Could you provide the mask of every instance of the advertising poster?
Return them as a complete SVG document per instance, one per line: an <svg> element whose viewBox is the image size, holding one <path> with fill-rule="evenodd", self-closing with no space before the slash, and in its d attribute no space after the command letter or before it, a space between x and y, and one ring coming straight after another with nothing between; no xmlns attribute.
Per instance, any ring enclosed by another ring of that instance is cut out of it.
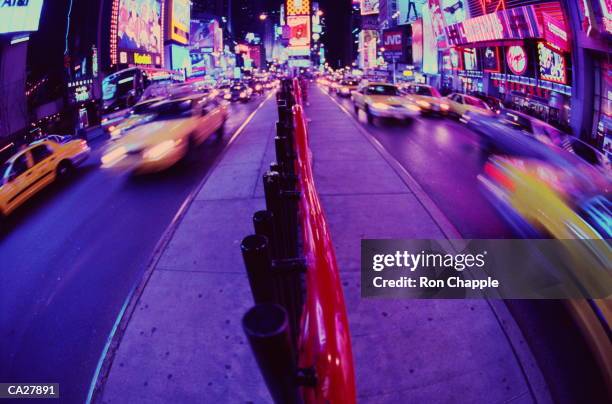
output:
<svg viewBox="0 0 612 404"><path fill-rule="evenodd" d="M449 49L449 55L450 69L455 70L459 70L461 67L461 62L460 53L458 49L453 47Z"/></svg>
<svg viewBox="0 0 612 404"><path fill-rule="evenodd" d="M519 45L507 47L506 56L506 62L510 71L516 75L522 75L527 69L527 55L526 51L524 47Z"/></svg>
<svg viewBox="0 0 612 404"><path fill-rule="evenodd" d="M378 14L379 12L379 0L360 0L360 10L361 15L365 15Z"/></svg>
<svg viewBox="0 0 612 404"><path fill-rule="evenodd" d="M286 12L287 16L304 15L310 15L310 0L287 0L286 4L287 6Z"/></svg>
<svg viewBox="0 0 612 404"><path fill-rule="evenodd" d="M204 22L196 20L192 20L190 24L191 28L190 48L195 51L206 53L210 53L214 51L216 29L218 25L217 21L209 22Z"/></svg>
<svg viewBox="0 0 612 404"><path fill-rule="evenodd" d="M565 59L564 59L563 55L540 42L538 45L538 59L540 79L556 83L563 84L567 83Z"/></svg>
<svg viewBox="0 0 612 404"><path fill-rule="evenodd" d="M408 24L422 18L422 8L424 4L427 4L427 0L398 0L397 6L399 14L398 20L398 24L401 25Z"/></svg>
<svg viewBox="0 0 612 404"><path fill-rule="evenodd" d="M405 38L404 31L400 29L394 28L396 29L390 29L383 31L382 44L383 49L384 47L384 55L385 59L399 61L402 57L404 53L404 48Z"/></svg>
<svg viewBox="0 0 612 404"><path fill-rule="evenodd" d="M485 47L483 54L483 67L484 71L489 72L500 72L499 48L495 47Z"/></svg>
<svg viewBox="0 0 612 404"><path fill-rule="evenodd" d="M171 22L169 26L170 30L170 39L182 44L189 44L190 12L190 0L172 0L171 5Z"/></svg>
<svg viewBox="0 0 612 404"><path fill-rule="evenodd" d="M464 62L463 66L464 70L478 70L477 61L476 49L472 48L464 48L463 51Z"/></svg>
<svg viewBox="0 0 612 404"><path fill-rule="evenodd" d="M287 15L287 24L289 28L289 47L295 50L302 49L310 51L310 20L309 16L299 16Z"/></svg>
<svg viewBox="0 0 612 404"><path fill-rule="evenodd" d="M0 33L38 31L39 23L43 0L30 0L26 2L11 2L3 1L4 4L0 4Z"/></svg>
<svg viewBox="0 0 612 404"><path fill-rule="evenodd" d="M429 7L424 6L422 11L423 15L423 60L422 71L425 73L434 74L438 74L438 67L437 36L435 33L431 13Z"/></svg>
<svg viewBox="0 0 612 404"><path fill-rule="evenodd" d="M428 0L429 12L434 35L437 39L438 38L444 35L444 22L440 5L440 0Z"/></svg>
<svg viewBox="0 0 612 404"><path fill-rule="evenodd" d="M121 0L118 9L117 45L119 50L125 52L120 52L120 63L149 64L156 64L155 55L159 55L162 51L161 0Z"/></svg>
<svg viewBox="0 0 612 404"><path fill-rule="evenodd" d="M359 34L359 47L360 67L363 69L371 69L376 67L377 62L376 58L377 36L377 32L373 30L362 30Z"/></svg>
<svg viewBox="0 0 612 404"><path fill-rule="evenodd" d="M439 0L440 7L445 25L449 25L458 23L463 21L467 18L466 1L464 0Z"/></svg>
<svg viewBox="0 0 612 404"><path fill-rule="evenodd" d="M423 61L423 22L421 18L411 24L412 30L412 57L413 61L412 63L416 66L421 66Z"/></svg>

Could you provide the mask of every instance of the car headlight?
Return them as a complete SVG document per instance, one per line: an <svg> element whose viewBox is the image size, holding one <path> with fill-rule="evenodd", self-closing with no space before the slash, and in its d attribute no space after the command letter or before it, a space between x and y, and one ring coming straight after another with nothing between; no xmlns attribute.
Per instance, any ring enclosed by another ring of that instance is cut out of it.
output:
<svg viewBox="0 0 612 404"><path fill-rule="evenodd" d="M428 102L423 100L418 100L417 103L420 107L426 108L430 108L431 106L432 105Z"/></svg>
<svg viewBox="0 0 612 404"><path fill-rule="evenodd" d="M240 92L239 96L244 98L245 96L246 98L247 94L245 91L241 91L243 92Z"/></svg>
<svg viewBox="0 0 612 404"><path fill-rule="evenodd" d="M378 102L376 102L372 104L372 106L374 109L385 110L389 109L390 107L386 104Z"/></svg>
<svg viewBox="0 0 612 404"><path fill-rule="evenodd" d="M117 138L121 136L122 132L123 131L119 128L114 128L114 127L110 130L110 134L111 138Z"/></svg>
<svg viewBox="0 0 612 404"><path fill-rule="evenodd" d="M342 87L341 90L342 93L349 93L350 91L348 87Z"/></svg>
<svg viewBox="0 0 612 404"><path fill-rule="evenodd" d="M143 158L147 160L157 160L162 157L169 152L175 147L176 142L173 140L166 140L146 150L143 154Z"/></svg>
<svg viewBox="0 0 612 404"><path fill-rule="evenodd" d="M440 103L440 109L443 110L449 110L450 107L449 104L442 103L441 105Z"/></svg>
<svg viewBox="0 0 612 404"><path fill-rule="evenodd" d="M229 93L227 93L224 95L224 99L228 100L231 99L231 94Z"/></svg>
<svg viewBox="0 0 612 404"><path fill-rule="evenodd" d="M420 111L420 110L419 106L412 104L406 104L403 106L407 109L414 111Z"/></svg>
<svg viewBox="0 0 612 404"><path fill-rule="evenodd" d="M109 150L105 155L102 156L101 160L104 166L111 166L113 165L125 157L128 151L122 146Z"/></svg>
<svg viewBox="0 0 612 404"><path fill-rule="evenodd" d="M256 91L257 90L261 90L262 88L262 86L258 84L258 85L255 86Z"/></svg>

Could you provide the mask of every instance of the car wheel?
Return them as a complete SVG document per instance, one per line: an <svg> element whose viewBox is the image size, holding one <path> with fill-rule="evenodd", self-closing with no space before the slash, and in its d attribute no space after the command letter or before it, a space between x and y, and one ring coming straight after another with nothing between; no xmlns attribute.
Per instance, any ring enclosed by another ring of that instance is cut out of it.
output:
<svg viewBox="0 0 612 404"><path fill-rule="evenodd" d="M56 175L60 180L64 180L68 178L72 173L73 172L73 168L72 163L66 160L64 160L59 163L56 170Z"/></svg>
<svg viewBox="0 0 612 404"><path fill-rule="evenodd" d="M367 105L365 110L368 124L373 124L374 120L374 116L371 112L368 106Z"/></svg>

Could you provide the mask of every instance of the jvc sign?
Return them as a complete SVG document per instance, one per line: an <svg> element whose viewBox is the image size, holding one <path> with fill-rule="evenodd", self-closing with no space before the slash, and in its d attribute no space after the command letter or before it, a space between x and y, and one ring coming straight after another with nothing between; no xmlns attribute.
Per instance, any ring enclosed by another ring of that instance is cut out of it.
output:
<svg viewBox="0 0 612 404"><path fill-rule="evenodd" d="M391 32L384 32L383 37L383 45L385 48L385 50L392 51L397 51L401 52L402 48L402 42L403 36L401 31L393 31Z"/></svg>
<svg viewBox="0 0 612 404"><path fill-rule="evenodd" d="M395 28L383 31L382 42L381 47L385 48L383 53L386 60L394 60L397 62L404 62L407 45L408 41L407 34L404 30Z"/></svg>

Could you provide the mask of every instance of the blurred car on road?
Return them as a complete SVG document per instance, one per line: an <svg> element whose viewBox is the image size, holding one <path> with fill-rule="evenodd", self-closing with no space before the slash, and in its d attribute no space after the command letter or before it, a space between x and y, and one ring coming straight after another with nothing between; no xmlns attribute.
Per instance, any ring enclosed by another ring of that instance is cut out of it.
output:
<svg viewBox="0 0 612 404"><path fill-rule="evenodd" d="M454 116L460 119L467 111L471 114L477 114L487 116L494 116L495 114L485 102L475 97L469 95L457 93L453 93L446 96L446 101L449 105L449 113Z"/></svg>
<svg viewBox="0 0 612 404"><path fill-rule="evenodd" d="M534 146L534 142L550 145L562 146L568 135L546 123L528 115L511 110L505 110L498 115L491 117L466 112L461 119L471 129L478 133L481 138L480 151L486 156L494 153L508 155L532 155L544 149Z"/></svg>
<svg viewBox="0 0 612 404"><path fill-rule="evenodd" d="M358 114L360 109L366 113L368 123L373 123L374 118L388 118L404 120L410 120L420 114L420 109L415 102L400 92L397 86L388 83L372 82L364 82L352 95L355 113Z"/></svg>
<svg viewBox="0 0 612 404"><path fill-rule="evenodd" d="M221 138L228 113L227 104L210 96L192 95L187 97L167 101L157 106L155 119L128 132L120 139L108 147L102 158L102 167L126 170L138 174L162 171L170 167L186 156L188 152L201 144L214 133Z"/></svg>
<svg viewBox="0 0 612 404"><path fill-rule="evenodd" d="M7 216L18 207L55 180L69 176L73 169L86 160L90 153L90 148L84 140L72 140L54 137L40 140L32 143L18 152L6 161L0 168L0 217Z"/></svg>
<svg viewBox="0 0 612 404"><path fill-rule="evenodd" d="M433 86L422 84L410 84L405 86L403 91L407 93L416 103L421 109L422 114L434 114L447 115L450 108L448 101L442 97L438 90Z"/></svg>
<svg viewBox="0 0 612 404"><path fill-rule="evenodd" d="M336 94L340 97L342 97L347 98L351 96L352 92L356 91L359 85L359 80L353 79L344 79L346 80L341 80L339 84L339 88L337 89Z"/></svg>
<svg viewBox="0 0 612 404"><path fill-rule="evenodd" d="M108 124L103 126L110 136L111 140L116 140L129 130L137 126L151 121L155 116L155 108L159 103L164 101L164 97L155 97L140 102L134 105L125 115L122 119L117 119Z"/></svg>
<svg viewBox="0 0 612 404"><path fill-rule="evenodd" d="M471 95L481 100L487 104L492 111L498 114L505 109L505 107L502 101L495 97L487 95L483 93L476 93Z"/></svg>
<svg viewBox="0 0 612 404"><path fill-rule="evenodd" d="M224 95L223 98L228 101L235 102L239 101L242 102L248 102L251 98L253 91L254 90L242 82L235 82Z"/></svg>

